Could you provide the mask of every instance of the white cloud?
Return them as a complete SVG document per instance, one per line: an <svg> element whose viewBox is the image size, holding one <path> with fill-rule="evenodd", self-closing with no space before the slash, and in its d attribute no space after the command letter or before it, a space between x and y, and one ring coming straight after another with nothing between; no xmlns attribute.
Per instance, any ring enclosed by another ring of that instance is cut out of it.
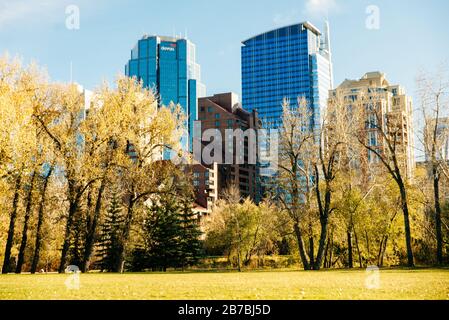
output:
<svg viewBox="0 0 449 320"><path fill-rule="evenodd" d="M309 16L317 17L318 16L326 16L330 14L332 12L338 10L338 5L336 0L307 0L305 7L304 13Z"/></svg>
<svg viewBox="0 0 449 320"><path fill-rule="evenodd" d="M274 16L273 21L274 25L278 26L291 24L308 20L312 18L321 18L326 17L330 14L334 12L338 12L339 8L337 0L307 0L304 7L302 11L294 9L284 13L278 13Z"/></svg>

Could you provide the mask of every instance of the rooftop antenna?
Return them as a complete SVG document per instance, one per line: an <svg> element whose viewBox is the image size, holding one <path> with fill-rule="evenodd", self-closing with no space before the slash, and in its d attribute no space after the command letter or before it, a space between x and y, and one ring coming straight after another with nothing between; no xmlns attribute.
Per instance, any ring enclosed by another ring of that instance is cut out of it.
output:
<svg viewBox="0 0 449 320"><path fill-rule="evenodd" d="M330 31L329 22L326 18L325 23L325 43L327 51L329 52L329 56L331 56L331 46Z"/></svg>
<svg viewBox="0 0 449 320"><path fill-rule="evenodd" d="M334 86L334 82L332 69L332 52L331 47L330 30L329 21L327 18L325 21L325 43L326 49L328 52L329 59L330 65L330 72L331 84L331 88L332 90Z"/></svg>

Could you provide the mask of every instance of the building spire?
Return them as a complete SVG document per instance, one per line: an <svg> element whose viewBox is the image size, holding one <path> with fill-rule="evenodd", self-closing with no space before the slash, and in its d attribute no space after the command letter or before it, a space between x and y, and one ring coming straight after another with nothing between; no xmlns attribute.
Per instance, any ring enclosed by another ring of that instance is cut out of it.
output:
<svg viewBox="0 0 449 320"><path fill-rule="evenodd" d="M331 89L333 89L334 85L333 75L332 58L331 42L330 33L330 29L329 22L328 18L326 18L325 23L324 33L325 39L324 41L325 47L328 53L328 56L330 68L329 72L331 80Z"/></svg>
<svg viewBox="0 0 449 320"><path fill-rule="evenodd" d="M331 48L330 31L329 22L326 18L325 23L325 47L328 52L331 57Z"/></svg>

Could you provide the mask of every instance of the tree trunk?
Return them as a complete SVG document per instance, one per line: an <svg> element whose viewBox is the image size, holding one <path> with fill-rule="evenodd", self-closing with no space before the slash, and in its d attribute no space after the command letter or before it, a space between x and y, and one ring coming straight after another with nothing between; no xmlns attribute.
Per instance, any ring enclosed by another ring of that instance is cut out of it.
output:
<svg viewBox="0 0 449 320"><path fill-rule="evenodd" d="M36 234L35 249L31 268L31 272L33 275L36 271L39 261L40 250L42 243L42 229L44 222L44 215L46 195L46 191L48 186L48 182L53 170L53 166L51 166L49 172L44 179L43 185L41 190L40 201L38 212L38 218Z"/></svg>
<svg viewBox="0 0 449 320"><path fill-rule="evenodd" d="M311 269L305 251L304 243L302 238L302 234L298 223L295 223L294 225L294 229L297 240L298 246L299 251L304 270L309 270Z"/></svg>
<svg viewBox="0 0 449 320"><path fill-rule="evenodd" d="M96 239L97 227L100 216L102 203L102 198L105 187L105 181L103 180L98 191L96 202L95 210L87 234L81 270L84 273L88 271L93 250Z"/></svg>
<svg viewBox="0 0 449 320"><path fill-rule="evenodd" d="M12 210L10 216L10 222L8 231L8 235L5 249L4 260L2 271L3 274L7 274L10 270L11 258L11 250L13 245L15 228L15 224L17 216L17 210L19 197L20 193L21 179L21 173L19 173L16 179Z"/></svg>
<svg viewBox="0 0 449 320"><path fill-rule="evenodd" d="M437 264L442 266L443 262L443 246L442 225L441 212L439 188L439 178L437 170L434 165L433 170L433 176L434 194L435 216L436 239L437 241Z"/></svg>
<svg viewBox="0 0 449 320"><path fill-rule="evenodd" d="M400 190L402 207L404 218L404 222L406 241L407 255L408 267L414 267L414 260L412 247L411 240L411 233L409 217L409 212L408 208L407 195L405 187L402 181L398 181L399 186Z"/></svg>
<svg viewBox="0 0 449 320"><path fill-rule="evenodd" d="M321 230L317 255L313 267L314 270L318 270L321 268L328 231L329 216L331 211L330 207L331 203L331 199L332 193L330 184L331 180L327 175L326 180L326 185L324 197L324 206L322 203L320 190L319 185L319 176L318 169L316 166L316 176L315 174L316 182L315 189L319 210Z"/></svg>
<svg viewBox="0 0 449 320"><path fill-rule="evenodd" d="M237 248L238 254L237 259L238 257L238 271L241 272L241 250L242 236L240 231L238 217L236 220L237 224L238 240L238 244Z"/></svg>
<svg viewBox="0 0 449 320"><path fill-rule="evenodd" d="M383 267L384 262L384 258L387 246L388 238L388 236L386 236L383 244L381 255L380 263L379 267Z"/></svg>
<svg viewBox="0 0 449 320"><path fill-rule="evenodd" d="M383 244L386 236L384 235L383 235L380 242L379 247L377 258L377 265L380 266L381 257L382 253Z"/></svg>
<svg viewBox="0 0 449 320"><path fill-rule="evenodd" d="M69 214L68 215L65 229L64 242L63 244L61 256L60 263L58 270L59 273L64 273L66 266L67 255L69 250L71 236L72 228L74 217L78 208L78 201L80 201L76 198L70 202L69 210Z"/></svg>
<svg viewBox="0 0 449 320"><path fill-rule="evenodd" d="M37 172L33 171L30 183L29 188L26 199L26 206L24 223L22 233L22 237L21 244L19 252L17 265L16 268L15 273L20 274L22 271L27 243L27 238L29 221L32 211L32 198L35 181L36 173Z"/></svg>
<svg viewBox="0 0 449 320"><path fill-rule="evenodd" d="M78 211L74 219L74 223L72 228L73 236L73 249L71 253L72 255L69 257L71 258L68 262L69 265L74 265L79 267L81 264L81 254L80 254L82 247L81 239L83 235L84 229L83 231L82 220L82 212Z"/></svg>
<svg viewBox="0 0 449 320"><path fill-rule="evenodd" d="M359 245L357 233L355 228L355 226L353 230L354 232L354 237L356 245L357 252L359 260L359 264L360 268L363 268L363 263L360 250L360 246Z"/></svg>
<svg viewBox="0 0 449 320"><path fill-rule="evenodd" d="M334 245L333 236L333 231L331 234L330 250L329 259L329 268L332 268L333 266L332 260L333 258L333 243Z"/></svg>
<svg viewBox="0 0 449 320"><path fill-rule="evenodd" d="M241 258L240 245L240 241L239 241L237 257L238 271L239 272L243 271L241 269Z"/></svg>
<svg viewBox="0 0 449 320"><path fill-rule="evenodd" d="M352 234L350 230L348 228L347 232L348 250L348 266L351 270L353 267L353 257L352 240Z"/></svg>
<svg viewBox="0 0 449 320"><path fill-rule="evenodd" d="M114 272L123 273L124 269L124 266L126 250L127 242L130 234L133 217L133 211L135 202L132 198L131 194L130 197L127 208L127 215L126 215L124 227L122 236L121 243L118 249L118 255L117 264L115 268Z"/></svg>
<svg viewBox="0 0 449 320"><path fill-rule="evenodd" d="M367 259L369 264L371 261L371 253L369 239L368 233L366 229L365 230L365 240L367 249L368 259Z"/></svg>
<svg viewBox="0 0 449 320"><path fill-rule="evenodd" d="M316 259L314 265L313 269L316 270L320 270L322 263L323 257L326 241L328 229L328 220L327 215L322 219L321 220L321 231L319 243L319 246Z"/></svg>
<svg viewBox="0 0 449 320"><path fill-rule="evenodd" d="M314 250L314 240L312 235L309 239L309 254L310 264L313 265L314 265L314 255L315 257Z"/></svg>
<svg viewBox="0 0 449 320"><path fill-rule="evenodd" d="M326 243L325 253L324 251L324 257L323 266L325 269L328 268L328 261L329 245L330 241L329 236Z"/></svg>

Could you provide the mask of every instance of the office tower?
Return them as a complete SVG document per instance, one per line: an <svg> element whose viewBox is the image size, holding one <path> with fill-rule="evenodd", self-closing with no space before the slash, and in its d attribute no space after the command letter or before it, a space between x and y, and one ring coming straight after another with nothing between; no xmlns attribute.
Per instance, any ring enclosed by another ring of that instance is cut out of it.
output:
<svg viewBox="0 0 449 320"><path fill-rule="evenodd" d="M280 127L282 122L282 102L285 97L290 100L291 105L296 105L299 97L305 97L309 104L313 117L311 128L316 129L320 127L321 115L327 104L328 94L333 82L329 30L327 22L325 36L309 22L304 22L263 33L244 41L241 49L242 53L242 103L244 109L250 111L257 109L265 129L275 129Z"/></svg>
<svg viewBox="0 0 449 320"><path fill-rule="evenodd" d="M293 107L297 105L299 98L306 98L310 110L311 116L310 130L318 132L321 122L321 118L327 104L329 90L333 88L332 59L330 41L329 25L326 21L325 35L309 22L304 22L266 32L244 41L241 49L242 55L242 98L243 108L248 111L257 110L262 123L262 128L270 130L282 127L283 100L288 99ZM259 174L258 193L262 195L271 189L276 191L279 186L275 183L277 174L277 165L270 160L261 158L258 167ZM273 141L269 138L260 143L260 154L265 154L272 146Z"/></svg>
<svg viewBox="0 0 449 320"><path fill-rule="evenodd" d="M201 124L201 136L203 137L205 131L212 129L217 129L222 138L222 148L221 163L218 164L218 193L220 197L226 189L233 185L239 188L242 197L248 197L257 202L260 200L257 193L257 168L256 164L257 160L257 131L261 126L256 109L251 112L243 110L239 102L238 97L235 93L225 93L199 99L199 120ZM244 136L239 142L237 138L237 130L241 130ZM226 151L232 159L226 159Z"/></svg>
<svg viewBox="0 0 449 320"><path fill-rule="evenodd" d="M399 158L401 162L401 165L408 178L412 178L415 166L414 145L413 116L412 99L406 95L404 88L398 85L393 85L389 83L384 73L378 72L368 72L359 80L346 80L335 89L330 91L329 96L329 103L338 103L342 107L351 108L362 108L362 122L363 133L368 142L371 147L375 147L381 153L386 147L386 143L384 140L379 128L384 132L392 134L389 130L389 125L394 124L394 128L401 128L396 132L397 146L400 150ZM364 150L366 154L359 158L367 159L360 161L360 167L364 172L369 168L363 168L367 166L375 171L381 164L378 157L370 151ZM364 160L366 165L362 164Z"/></svg>
<svg viewBox="0 0 449 320"><path fill-rule="evenodd" d="M201 70L199 65L196 61L196 47L192 42L186 39L160 36L144 36L131 51L131 58L125 68L125 74L131 77L135 77L143 82L144 86L148 88L153 89L157 96L159 104L168 106L172 102L181 106L188 118L186 125L187 126L190 139L189 141L183 141L183 146L184 150L190 149L192 140L193 124L197 117L197 99L206 95L206 88L201 82Z"/></svg>

